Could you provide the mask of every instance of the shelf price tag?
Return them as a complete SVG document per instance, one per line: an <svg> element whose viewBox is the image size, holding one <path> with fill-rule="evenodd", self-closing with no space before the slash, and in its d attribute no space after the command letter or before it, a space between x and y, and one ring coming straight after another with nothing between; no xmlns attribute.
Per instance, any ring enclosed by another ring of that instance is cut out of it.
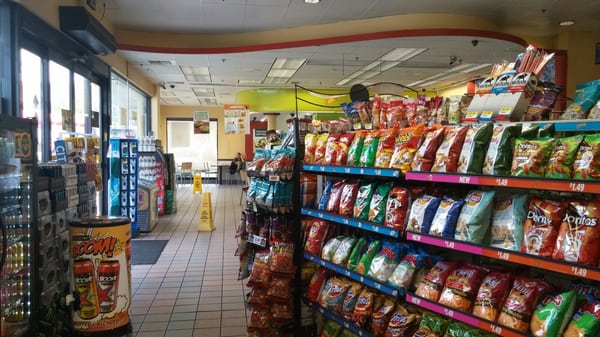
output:
<svg viewBox="0 0 600 337"><path fill-rule="evenodd" d="M348 167L344 169L344 173L349 174L350 174L351 170L349 167Z"/></svg>
<svg viewBox="0 0 600 337"><path fill-rule="evenodd" d="M451 249L454 249L455 245L455 243L451 241L445 240L444 241L444 247Z"/></svg>
<svg viewBox="0 0 600 337"><path fill-rule="evenodd" d="M323 166L321 166L320 169L321 172L325 172L325 167Z"/></svg>
<svg viewBox="0 0 600 337"><path fill-rule="evenodd" d="M343 224L346 225L350 224L349 223L349 220L345 218L343 220Z"/></svg>
<svg viewBox="0 0 600 337"><path fill-rule="evenodd" d="M582 267L572 266L571 269L571 273L572 271L573 275L585 278L587 274L587 269Z"/></svg>
<svg viewBox="0 0 600 337"><path fill-rule="evenodd" d="M351 272L349 270L345 270L344 273L347 277L350 277L351 276Z"/></svg>
<svg viewBox="0 0 600 337"><path fill-rule="evenodd" d="M382 174L382 170L380 169L375 169L374 171L374 175L379 176L383 175Z"/></svg>
<svg viewBox="0 0 600 337"><path fill-rule="evenodd" d="M507 261L510 259L510 253L501 251L497 251L497 255L498 259L499 259Z"/></svg>
<svg viewBox="0 0 600 337"><path fill-rule="evenodd" d="M446 316L450 318L453 318L454 316L454 311L450 309L444 308L443 313Z"/></svg>
<svg viewBox="0 0 600 337"><path fill-rule="evenodd" d="M584 192L585 190L585 183L575 183L571 182L570 184L569 182L569 189L574 192Z"/></svg>
<svg viewBox="0 0 600 337"><path fill-rule="evenodd" d="M500 336L502 335L502 328L499 326L490 323L489 327L489 331Z"/></svg>
<svg viewBox="0 0 600 337"><path fill-rule="evenodd" d="M343 326L344 326L345 329L349 329L350 327L349 323L348 322L344 322Z"/></svg>
<svg viewBox="0 0 600 337"><path fill-rule="evenodd" d="M508 179L506 178L496 178L496 184L497 186L501 186L505 187L508 186Z"/></svg>
<svg viewBox="0 0 600 337"><path fill-rule="evenodd" d="M381 290L381 284L377 283L375 283L375 287L377 290Z"/></svg>
<svg viewBox="0 0 600 337"><path fill-rule="evenodd" d="M422 237L421 236L421 235L416 234L412 234L412 240L416 242L420 242Z"/></svg>
<svg viewBox="0 0 600 337"><path fill-rule="evenodd" d="M418 306L422 305L421 304L421 300L419 298L413 297L411 295L410 300L410 302Z"/></svg>
<svg viewBox="0 0 600 337"><path fill-rule="evenodd" d="M364 171L365 173L364 169L361 168L359 171L360 174L363 175L364 175Z"/></svg>

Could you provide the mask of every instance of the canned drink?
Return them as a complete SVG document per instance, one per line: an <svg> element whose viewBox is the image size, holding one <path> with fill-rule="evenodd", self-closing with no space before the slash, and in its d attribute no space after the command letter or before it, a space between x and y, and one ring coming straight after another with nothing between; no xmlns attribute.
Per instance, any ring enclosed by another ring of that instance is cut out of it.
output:
<svg viewBox="0 0 600 337"><path fill-rule="evenodd" d="M102 313L107 313L116 310L120 266L120 262L117 260L108 260L100 262L97 268L98 280L98 296L100 311Z"/></svg>
<svg viewBox="0 0 600 337"><path fill-rule="evenodd" d="M100 312L97 291L96 280L94 276L94 267L92 261L89 259L82 259L73 261L74 286L79 295L80 302L79 315L82 319L91 319L97 316Z"/></svg>

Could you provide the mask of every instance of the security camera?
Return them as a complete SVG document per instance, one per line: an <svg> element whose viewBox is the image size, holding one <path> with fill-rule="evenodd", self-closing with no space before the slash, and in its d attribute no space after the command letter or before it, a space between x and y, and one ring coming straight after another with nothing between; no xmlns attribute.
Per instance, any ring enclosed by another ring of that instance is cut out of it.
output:
<svg viewBox="0 0 600 337"><path fill-rule="evenodd" d="M477 46L479 42L477 39L475 39L471 41L472 46Z"/></svg>
<svg viewBox="0 0 600 337"><path fill-rule="evenodd" d="M175 85L174 84L170 84L170 88L173 89L175 88Z"/></svg>

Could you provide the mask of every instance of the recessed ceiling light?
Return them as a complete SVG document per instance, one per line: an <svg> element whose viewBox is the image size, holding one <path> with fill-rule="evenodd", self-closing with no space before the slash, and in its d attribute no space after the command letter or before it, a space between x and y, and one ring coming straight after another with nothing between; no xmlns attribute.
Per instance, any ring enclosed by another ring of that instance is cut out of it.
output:
<svg viewBox="0 0 600 337"><path fill-rule="evenodd" d="M575 21L571 20L564 20L559 23L560 26L571 26L575 24Z"/></svg>
<svg viewBox="0 0 600 337"><path fill-rule="evenodd" d="M320 2L320 0L304 0L305 3L310 4L316 4Z"/></svg>

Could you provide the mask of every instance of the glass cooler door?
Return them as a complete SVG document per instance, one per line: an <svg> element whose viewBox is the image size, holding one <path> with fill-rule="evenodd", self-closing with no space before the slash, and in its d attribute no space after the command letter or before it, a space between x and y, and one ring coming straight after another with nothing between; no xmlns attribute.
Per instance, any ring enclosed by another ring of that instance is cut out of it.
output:
<svg viewBox="0 0 600 337"><path fill-rule="evenodd" d="M36 161L35 146L35 133L32 132L36 120L4 116L0 116L0 271L0 337L12 337L29 335L32 324L32 304L35 270L33 266L34 246L34 231L33 226L35 217L34 184L33 180Z"/></svg>

